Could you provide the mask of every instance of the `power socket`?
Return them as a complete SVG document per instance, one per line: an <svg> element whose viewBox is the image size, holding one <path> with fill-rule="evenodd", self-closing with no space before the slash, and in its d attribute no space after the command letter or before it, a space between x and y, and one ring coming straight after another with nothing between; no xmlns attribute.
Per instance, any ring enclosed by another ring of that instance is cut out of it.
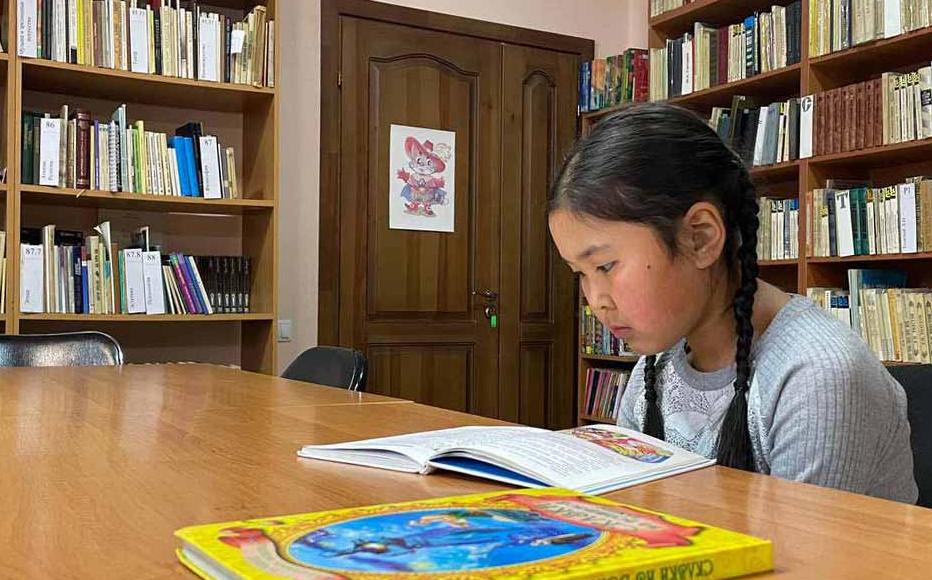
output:
<svg viewBox="0 0 932 580"><path fill-rule="evenodd" d="M278 342L292 342L293 333L292 335L293 325L292 320L278 320Z"/></svg>

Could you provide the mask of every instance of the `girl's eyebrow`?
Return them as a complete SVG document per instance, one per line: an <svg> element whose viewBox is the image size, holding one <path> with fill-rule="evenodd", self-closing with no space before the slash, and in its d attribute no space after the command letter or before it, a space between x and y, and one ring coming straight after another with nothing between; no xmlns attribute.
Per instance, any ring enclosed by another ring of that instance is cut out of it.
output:
<svg viewBox="0 0 932 580"><path fill-rule="evenodd" d="M577 260L584 260L589 258L594 254L606 249L610 246L607 244L601 244L599 245L594 245L590 246L585 250L577 256Z"/></svg>

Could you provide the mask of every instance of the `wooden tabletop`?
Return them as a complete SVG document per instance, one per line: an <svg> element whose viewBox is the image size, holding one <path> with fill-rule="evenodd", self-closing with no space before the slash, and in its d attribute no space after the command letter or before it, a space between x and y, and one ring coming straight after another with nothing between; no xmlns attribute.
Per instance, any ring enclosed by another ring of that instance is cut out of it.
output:
<svg viewBox="0 0 932 580"><path fill-rule="evenodd" d="M439 428L501 422L374 395L359 394L202 364L105 368L0 369L0 438L5 467L0 473L0 576L14 578L194 578L175 560L173 530L188 525L502 489L498 484L452 475L420 476L300 459L294 454L302 446ZM932 510L715 467L609 494L611 498L773 540L778 575L789 578L882 577L924 578L932 563Z"/></svg>

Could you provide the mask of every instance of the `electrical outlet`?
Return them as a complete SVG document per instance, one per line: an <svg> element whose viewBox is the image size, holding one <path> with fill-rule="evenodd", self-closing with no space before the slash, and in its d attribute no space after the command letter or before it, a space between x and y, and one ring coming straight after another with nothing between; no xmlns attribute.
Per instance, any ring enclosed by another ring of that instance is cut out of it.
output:
<svg viewBox="0 0 932 580"><path fill-rule="evenodd" d="M278 342L288 342L292 341L292 320L278 320Z"/></svg>

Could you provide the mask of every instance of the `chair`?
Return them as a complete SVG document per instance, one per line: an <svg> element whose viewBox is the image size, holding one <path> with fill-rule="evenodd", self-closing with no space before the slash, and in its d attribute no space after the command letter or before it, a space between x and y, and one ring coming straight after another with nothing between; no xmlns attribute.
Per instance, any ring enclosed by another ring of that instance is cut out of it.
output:
<svg viewBox="0 0 932 580"><path fill-rule="evenodd" d="M93 331L80 332L51 334L0 335L0 367L41 367L64 366L103 366L123 364L123 351L114 338L104 333Z"/></svg>
<svg viewBox="0 0 932 580"><path fill-rule="evenodd" d="M361 392L365 390L367 377L367 360L361 352L348 348L329 346L317 346L309 349L300 354L288 367L282 375L283 378L330 386L347 388L351 391L357 391Z"/></svg>
<svg viewBox="0 0 932 580"><path fill-rule="evenodd" d="M918 506L932 507L932 365L898 365L888 367L889 372L903 387L906 393L908 406L907 410L911 433L915 477L919 488Z"/></svg>

